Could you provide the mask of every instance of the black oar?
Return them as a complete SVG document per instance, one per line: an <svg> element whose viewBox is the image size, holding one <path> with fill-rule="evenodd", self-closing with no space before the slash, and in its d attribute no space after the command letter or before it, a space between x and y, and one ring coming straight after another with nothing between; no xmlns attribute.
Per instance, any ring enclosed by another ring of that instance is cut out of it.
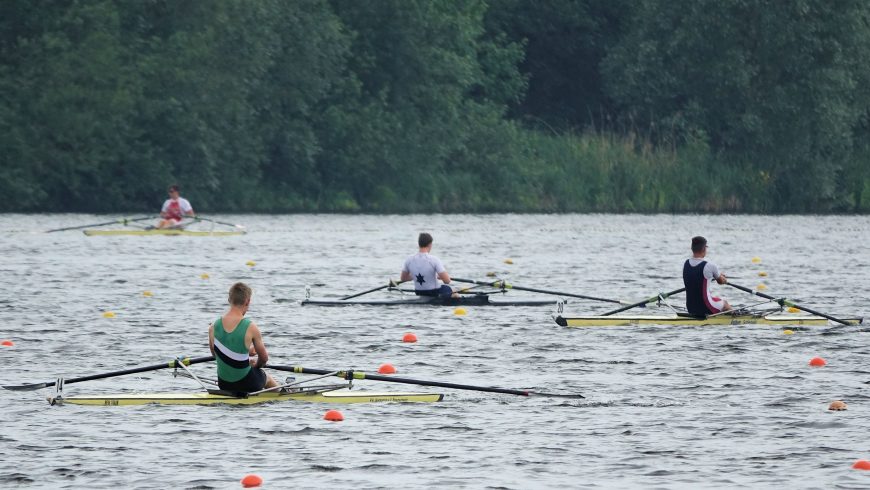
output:
<svg viewBox="0 0 870 490"><path fill-rule="evenodd" d="M453 280L460 282L489 286L504 289L509 289L561 296L573 297L583 299L621 304L625 304L624 301L571 293L562 292L547 290L517 286L506 282L502 280L491 282L473 280L458 278L450 278Z"/></svg>
<svg viewBox="0 0 870 490"><path fill-rule="evenodd" d="M388 284L381 286L365 291L340 298L340 300L347 300L351 299L367 294L381 290L387 288L395 287L407 281L401 281L397 282L390 280Z"/></svg>
<svg viewBox="0 0 870 490"><path fill-rule="evenodd" d="M239 228L240 229L246 228L242 225L219 221L208 218L198 216L194 216L193 219L196 220L208 221L217 224Z"/></svg>
<svg viewBox="0 0 870 490"><path fill-rule="evenodd" d="M48 233L62 231L74 230L92 227L103 226L114 224L119 224L126 225L129 223L153 219L153 216L145 216L147 217L133 218L123 218L101 223L91 224L79 226L54 229L45 232Z"/></svg>
<svg viewBox="0 0 870 490"><path fill-rule="evenodd" d="M772 300L783 306L793 307L811 314L822 317L827 319L847 326L852 324L847 321L804 307L798 305L784 298L777 298L730 282L727 282L728 285L740 290L766 299Z"/></svg>
<svg viewBox="0 0 870 490"><path fill-rule="evenodd" d="M123 370L75 378L64 379L64 383L74 383L138 373L176 367L176 359L165 363ZM50 382L23 385L3 386L6 390L25 391L29 391L36 390L52 386L57 382L55 380ZM213 355L208 357L188 358L183 359L182 362L186 365L208 362L214 360Z"/></svg>
<svg viewBox="0 0 870 490"><path fill-rule="evenodd" d="M586 398L579 394L562 394L535 392L533 391L469 385L435 381L422 380L389 376L370 374L360 371L340 371L321 369L314 369L297 366L275 365L268 365L267 368L282 371L305 374L328 375L334 375L347 380L369 380L439 387L454 389L498 393L525 396L538 396L568 398Z"/></svg>
<svg viewBox="0 0 870 490"><path fill-rule="evenodd" d="M629 309L645 305L659 300L660 299L665 299L669 297L680 293L685 291L685 287L672 291L668 293L661 293L658 295L654 296L633 304L631 304L621 308L604 313L602 316L608 316L625 311Z"/></svg>

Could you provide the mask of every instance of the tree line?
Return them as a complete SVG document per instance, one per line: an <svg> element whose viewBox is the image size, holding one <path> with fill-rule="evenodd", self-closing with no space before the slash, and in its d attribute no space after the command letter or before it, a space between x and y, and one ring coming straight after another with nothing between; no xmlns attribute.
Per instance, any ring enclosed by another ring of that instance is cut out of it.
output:
<svg viewBox="0 0 870 490"><path fill-rule="evenodd" d="M861 0L539 0L186 0L6 0L0 3L0 196L0 212L72 211L117 212L155 210L169 184L177 183L199 211L296 212L868 212L870 206L870 4Z"/></svg>

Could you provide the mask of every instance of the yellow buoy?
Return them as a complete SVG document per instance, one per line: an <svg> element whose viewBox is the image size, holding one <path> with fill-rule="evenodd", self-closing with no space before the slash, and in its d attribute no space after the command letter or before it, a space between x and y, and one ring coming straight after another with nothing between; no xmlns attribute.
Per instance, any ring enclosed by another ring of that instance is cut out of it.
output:
<svg viewBox="0 0 870 490"><path fill-rule="evenodd" d="M751 262L755 264L759 264L762 262L761 258L756 256L751 259Z"/></svg>
<svg viewBox="0 0 870 490"><path fill-rule="evenodd" d="M116 314L110 311L106 311L101 315L105 318L114 318Z"/></svg>
<svg viewBox="0 0 870 490"><path fill-rule="evenodd" d="M496 277L496 273L494 272L487 272L486 275L486 277Z"/></svg>
<svg viewBox="0 0 870 490"><path fill-rule="evenodd" d="M793 335L794 333L794 331L789 329L787 329L783 331L783 334L788 335Z"/></svg>
<svg viewBox="0 0 870 490"><path fill-rule="evenodd" d="M200 276L200 278L205 280L210 278L209 274L205 273L202 273Z"/></svg>
<svg viewBox="0 0 870 490"><path fill-rule="evenodd" d="M504 260L504 263L510 265L514 263L512 259L508 258Z"/></svg>
<svg viewBox="0 0 870 490"><path fill-rule="evenodd" d="M759 277L767 277L768 275L768 273L764 271L759 271L758 274Z"/></svg>
<svg viewBox="0 0 870 490"><path fill-rule="evenodd" d="M250 260L246 262L247 267L248 266L251 267L255 266L255 262Z"/></svg>
<svg viewBox="0 0 870 490"><path fill-rule="evenodd" d="M800 313L798 312L802 311L797 308L793 307L789 307L787 310L787 312L792 313Z"/></svg>
<svg viewBox="0 0 870 490"><path fill-rule="evenodd" d="M764 284L759 284L756 288L756 290L762 291L767 289L767 286Z"/></svg>
<svg viewBox="0 0 870 490"><path fill-rule="evenodd" d="M153 295L151 291L146 291L148 290L144 291L143 290L142 295L145 297L152 297Z"/></svg>
<svg viewBox="0 0 870 490"><path fill-rule="evenodd" d="M461 307L457 307L454 311L454 315L461 316L466 315L466 313L467 313L465 309Z"/></svg>

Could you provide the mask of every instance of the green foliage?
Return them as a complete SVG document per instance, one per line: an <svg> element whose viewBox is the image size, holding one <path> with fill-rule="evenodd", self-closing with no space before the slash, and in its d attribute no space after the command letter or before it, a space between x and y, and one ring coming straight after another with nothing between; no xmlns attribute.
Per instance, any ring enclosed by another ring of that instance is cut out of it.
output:
<svg viewBox="0 0 870 490"><path fill-rule="evenodd" d="M177 182L198 211L459 212L534 211L709 212L869 212L870 201L870 4L857 0L699 0L695 1L475 0L296 0L139 0L7 0L0 3L0 193L0 211L149 211L160 205L166 185Z"/></svg>

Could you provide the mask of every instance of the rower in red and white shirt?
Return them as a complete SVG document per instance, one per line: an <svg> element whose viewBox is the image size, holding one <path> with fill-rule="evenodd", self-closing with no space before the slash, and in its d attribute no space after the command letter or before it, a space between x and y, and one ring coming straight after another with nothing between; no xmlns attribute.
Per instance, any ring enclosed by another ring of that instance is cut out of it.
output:
<svg viewBox="0 0 870 490"><path fill-rule="evenodd" d="M727 284L727 278L721 273L716 265L711 262L705 260L707 248L707 240L700 235L692 238L691 248L694 256L684 262L683 277L686 292L686 309L692 316L705 317L709 315L731 310L730 304L723 298L713 296L711 289L712 282L715 281L719 284Z"/></svg>
<svg viewBox="0 0 870 490"><path fill-rule="evenodd" d="M192 207L188 200L180 197L178 185L173 185L168 188L169 198L163 204L160 215L162 219L157 226L159 228L171 228L178 227L181 223L184 217L192 217L195 215Z"/></svg>

